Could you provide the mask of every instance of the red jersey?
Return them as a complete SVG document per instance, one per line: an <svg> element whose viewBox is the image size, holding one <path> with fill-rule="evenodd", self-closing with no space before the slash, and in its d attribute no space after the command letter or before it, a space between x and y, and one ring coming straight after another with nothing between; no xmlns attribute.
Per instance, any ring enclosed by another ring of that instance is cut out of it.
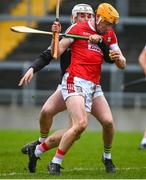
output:
<svg viewBox="0 0 146 180"><path fill-rule="evenodd" d="M68 71L71 77L72 77L76 76L87 80L97 84L100 84L100 82L101 66L103 62L103 54L101 50L98 46L97 44L93 44L87 41L88 40L75 39L74 40L71 45L71 63L69 67L67 69L67 73ZM90 21L87 22L71 25L66 32L68 34L74 34L88 37L93 34L96 34L96 32L92 25ZM109 46L117 43L117 39L115 34L113 30L110 30L103 34L103 41Z"/></svg>

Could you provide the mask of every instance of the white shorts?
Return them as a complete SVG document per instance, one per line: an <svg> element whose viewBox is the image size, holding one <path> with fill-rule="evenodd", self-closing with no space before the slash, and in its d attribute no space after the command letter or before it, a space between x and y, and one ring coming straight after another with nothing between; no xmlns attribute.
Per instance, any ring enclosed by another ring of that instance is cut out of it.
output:
<svg viewBox="0 0 146 180"><path fill-rule="evenodd" d="M100 85L96 85L96 89L93 96L93 99L99 96L103 96L104 94ZM61 90L61 84L58 84L57 90Z"/></svg>
<svg viewBox="0 0 146 180"><path fill-rule="evenodd" d="M103 96L104 94L100 85L96 85L96 89L94 95L93 94L93 99L100 96Z"/></svg>
<svg viewBox="0 0 146 180"><path fill-rule="evenodd" d="M91 112L91 109L93 96L95 92L96 88L96 84L90 81L77 77L73 77L73 81L72 82L70 81L71 82L68 81L69 73L66 73L63 77L61 87L62 94L65 101L68 97L73 96L83 96L85 100L85 108L87 112Z"/></svg>

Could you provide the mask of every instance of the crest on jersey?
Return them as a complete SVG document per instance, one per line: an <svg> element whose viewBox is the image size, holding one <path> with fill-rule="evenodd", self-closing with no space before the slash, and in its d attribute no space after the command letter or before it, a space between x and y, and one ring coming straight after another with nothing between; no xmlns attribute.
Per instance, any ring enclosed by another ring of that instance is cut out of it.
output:
<svg viewBox="0 0 146 180"><path fill-rule="evenodd" d="M107 42L111 42L111 37L107 37Z"/></svg>

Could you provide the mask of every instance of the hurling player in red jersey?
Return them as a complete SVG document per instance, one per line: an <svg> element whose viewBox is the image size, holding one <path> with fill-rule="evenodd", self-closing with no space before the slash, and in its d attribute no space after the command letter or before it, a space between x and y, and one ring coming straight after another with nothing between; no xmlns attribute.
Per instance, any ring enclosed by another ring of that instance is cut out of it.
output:
<svg viewBox="0 0 146 180"><path fill-rule="evenodd" d="M145 77L146 75L146 44L145 46L141 52L139 56L139 62L141 67L142 67ZM145 149L146 151L146 129L145 129L143 137L139 146L139 149Z"/></svg>
<svg viewBox="0 0 146 180"><path fill-rule="evenodd" d="M33 159L37 160L37 158L31 158L33 157L29 154L33 154L35 150L35 147L40 144L43 143L48 136L49 131L51 127L54 115L61 111L63 111L66 107L65 108L65 103L62 97L61 90L62 89L58 88L57 89L48 99L44 105L41 111L40 116L40 135L39 139L33 142L31 142L27 144L22 147L22 153L27 154L31 157L29 161L29 168L30 172L35 172L36 166L35 168L36 161ZM98 106L103 104L106 111L109 109L105 106L109 106L108 105L102 91L99 86L99 88L95 90L97 91L96 92L94 96L91 113L101 124L103 128L103 136L104 154L103 152L104 157L110 158L111 160L111 154L112 144L114 133L114 124L113 117L112 119L108 112L108 118L104 114L106 113L101 113L100 107ZM45 51L36 59L20 81L20 85L29 83L31 80L33 76L33 74L41 69L46 65L53 59L50 53L50 49L48 49ZM94 13L91 7L87 4L76 4L72 10L72 22L75 23L84 21L88 21L92 17ZM62 129L50 135L48 139L48 144L49 150L55 147L57 147L62 136L67 129ZM70 51L68 50L63 53L65 54L61 56L60 61L61 71L62 77L65 73L65 69L69 66L70 62ZM108 164L105 164L107 171L109 172L113 171L112 166L109 166L109 162ZM106 57L103 58L107 62L109 62ZM93 45L92 48L96 50ZM111 59L110 62L111 64ZM105 52L104 55L105 56Z"/></svg>
<svg viewBox="0 0 146 180"><path fill-rule="evenodd" d="M101 66L103 62L103 54L101 50L96 43L99 41L104 41L111 50L110 55L111 59L115 62L116 66L121 69L124 69L126 65L126 60L121 51L118 45L116 36L112 28L119 20L119 15L117 11L114 7L107 3L103 3L98 6L96 13L95 19L96 20L92 19L87 22L75 24L68 28L67 33L88 36L90 41L70 39L64 38L60 41L58 55L62 54L66 48L71 47L71 64L67 69L67 73L64 75L61 86L64 99L66 102L67 109L73 125L63 136L61 140L55 155L51 162L49 163L48 167L50 174L56 175L60 174L61 164L63 160L65 155L68 151L77 138L86 128L88 124L88 117L91 111L91 107L94 97L96 90L100 88L100 82ZM100 109L98 113L99 117L104 116L112 119L112 115L108 105L104 102L98 105ZM111 160L111 156L103 154L102 159L105 164L109 164L108 169L106 165L107 172L116 172L115 167ZM59 25L55 21L53 28L54 31L59 29ZM47 141L45 141L45 142L47 146Z"/></svg>
<svg viewBox="0 0 146 180"><path fill-rule="evenodd" d="M111 111L107 102L103 94L100 84L100 80L101 66L103 62L103 54L100 48L95 44L99 41L104 41L110 49L110 56L112 61L114 61L117 66L122 69L126 66L126 60L123 55L117 43L116 37L111 27L118 22L119 16L118 12L109 4L105 3L101 3L97 9L96 16L96 20L92 19L92 20L85 23L79 23L72 26L67 30L67 33L89 36L89 41L82 40L78 40L63 38L59 44L59 48L58 57L69 47L71 47L71 63L67 70L67 72L64 76L62 81L61 88L62 94L66 103L67 109L72 122L71 128L66 131L62 138L58 148L54 157L47 167L51 175L60 175L61 165L65 154L67 153L71 146L84 130L86 129L88 121L88 116L92 110L93 116L97 117L102 124L106 122L112 125L113 119ZM102 160L105 165L107 172L117 172L111 158L111 152L110 154L111 146L105 148L106 150L102 156ZM49 149L49 141L45 139L45 143L37 146L34 153L36 157L40 157L38 156ZM60 25L56 22L55 22L52 29L54 31L59 31ZM103 139L109 141L104 134ZM91 110L92 103L94 103L94 108L93 106ZM95 98L99 100L94 101ZM109 131L107 128L107 133Z"/></svg>

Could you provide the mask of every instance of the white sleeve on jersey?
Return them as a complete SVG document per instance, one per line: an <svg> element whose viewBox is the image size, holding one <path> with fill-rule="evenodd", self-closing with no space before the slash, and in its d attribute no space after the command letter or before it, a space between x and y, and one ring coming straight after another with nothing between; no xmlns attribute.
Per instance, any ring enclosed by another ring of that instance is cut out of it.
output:
<svg viewBox="0 0 146 180"><path fill-rule="evenodd" d="M120 50L120 49L117 43L113 44L112 44L108 47L112 50Z"/></svg>

